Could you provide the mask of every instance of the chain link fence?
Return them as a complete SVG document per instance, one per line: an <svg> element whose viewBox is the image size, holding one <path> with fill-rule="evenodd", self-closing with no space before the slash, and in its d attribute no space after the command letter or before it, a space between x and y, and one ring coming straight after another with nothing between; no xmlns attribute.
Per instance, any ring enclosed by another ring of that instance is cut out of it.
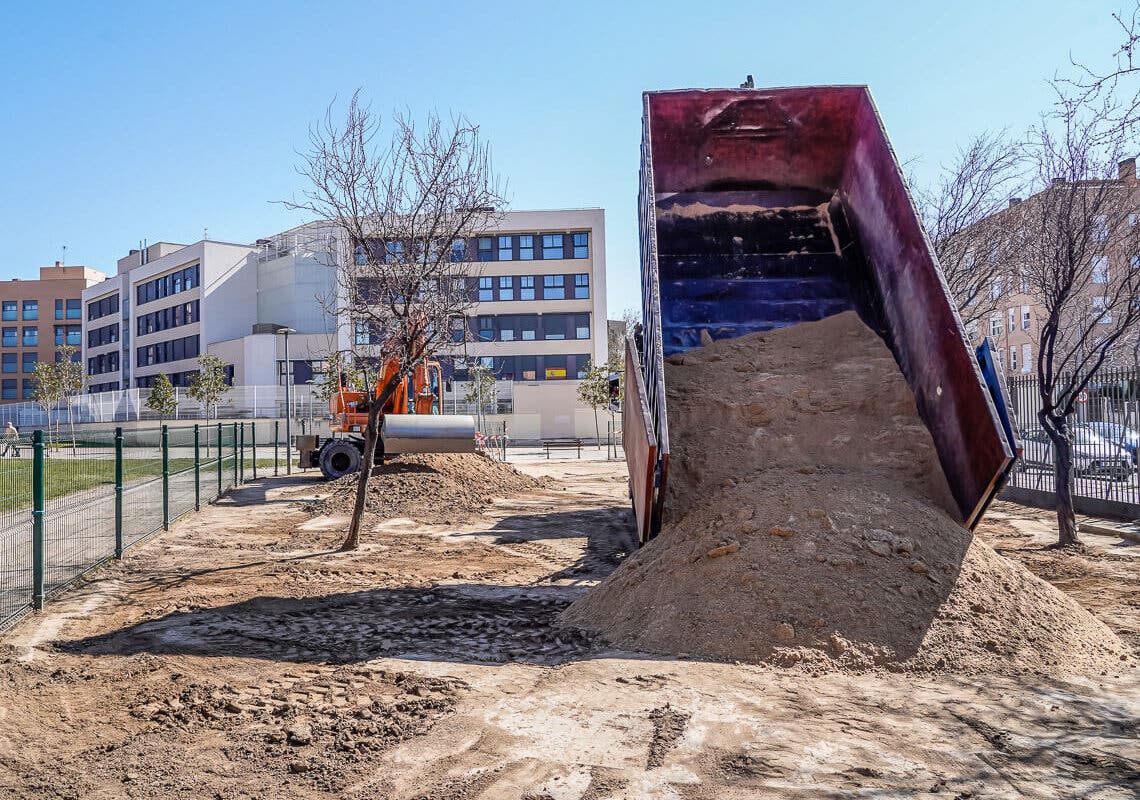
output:
<svg viewBox="0 0 1140 800"><path fill-rule="evenodd" d="M123 553L182 516L213 502L248 479L283 472L290 454L282 440L281 421L167 426L126 431L122 428L71 433L66 427L35 431L31 437L0 438L0 629L10 624L31 608L37 609L84 574Z"/></svg>

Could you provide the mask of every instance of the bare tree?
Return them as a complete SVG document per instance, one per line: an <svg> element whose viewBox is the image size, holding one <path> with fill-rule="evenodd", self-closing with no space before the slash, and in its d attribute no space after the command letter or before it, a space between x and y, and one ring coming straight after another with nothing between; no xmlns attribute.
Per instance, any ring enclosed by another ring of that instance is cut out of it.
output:
<svg viewBox="0 0 1140 800"><path fill-rule="evenodd" d="M1034 298L1043 308L1036 365L1039 391L1038 421L1053 444L1059 544L1072 545L1078 542L1073 503L1072 436L1071 423L1079 398L1102 367L1136 335L1140 322L1140 227L1136 223L1136 181L1114 179L1120 148L1104 141L1104 117L1077 103L1068 103L1031 131L1028 149L1039 193L1010 210L1022 273Z"/></svg>
<svg viewBox="0 0 1140 800"><path fill-rule="evenodd" d="M1004 295L1016 276L1012 267L1014 255L1011 245L1012 232L1003 224L1004 217L995 216L1022 187L1020 147L1003 133L982 133L970 141L942 171L935 186L914 190L922 218L950 290L958 306L963 323L968 326L992 315L1000 306Z"/></svg>
<svg viewBox="0 0 1140 800"><path fill-rule="evenodd" d="M419 126L406 115L394 115L387 140L381 122L360 99L358 91L349 102L342 122L335 122L331 105L322 123L310 130L310 148L302 154L300 171L310 184L299 200L286 204L332 224L339 234L335 262L339 325L348 327L355 364L375 364L375 374L387 377L369 400L362 461L352 518L343 549L359 547L361 524L379 438L381 411L396 389L430 356L454 342L453 330L466 331L465 313L473 302L470 283L473 247L467 247L468 239L492 227L503 201L491 168L489 151L476 126L459 116L446 123L433 113Z"/></svg>
<svg viewBox="0 0 1140 800"><path fill-rule="evenodd" d="M1055 76L1053 84L1062 100L1062 104L1071 103L1098 110L1101 128L1095 133L1098 141L1110 140L1119 136L1133 134L1140 123L1140 0L1133 0L1132 7L1111 15L1118 27L1120 39L1109 63L1099 66L1069 58L1074 74Z"/></svg>

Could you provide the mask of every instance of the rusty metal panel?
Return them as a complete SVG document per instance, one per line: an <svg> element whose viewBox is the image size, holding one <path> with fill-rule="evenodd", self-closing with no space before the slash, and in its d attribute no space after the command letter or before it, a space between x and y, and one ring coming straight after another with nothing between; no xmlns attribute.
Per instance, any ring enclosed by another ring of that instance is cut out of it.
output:
<svg viewBox="0 0 1140 800"><path fill-rule="evenodd" d="M657 442L654 432L644 381L633 340L627 337L625 352L625 389L623 402L622 440L630 482L630 492L636 520L639 541L644 544L650 536L655 504L654 491L654 478L657 468Z"/></svg>
<svg viewBox="0 0 1140 800"><path fill-rule="evenodd" d="M871 95L866 91L850 124L856 132L838 195L871 270L894 355L915 396L917 407L935 442L943 469L966 525L974 527L1014 456L940 269L924 231Z"/></svg>

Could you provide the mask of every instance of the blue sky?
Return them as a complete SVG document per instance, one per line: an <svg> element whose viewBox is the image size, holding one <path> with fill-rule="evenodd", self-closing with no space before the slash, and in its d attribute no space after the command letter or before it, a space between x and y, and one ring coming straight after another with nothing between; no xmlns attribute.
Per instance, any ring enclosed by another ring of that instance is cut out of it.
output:
<svg viewBox="0 0 1140 800"><path fill-rule="evenodd" d="M295 152L330 100L361 88L376 110L433 108L466 113L492 142L497 171L507 179L513 209L603 206L607 212L610 316L638 303L636 200L642 90L735 85L752 72L758 86L847 83L870 84L897 151L927 177L965 140L982 129L1025 129L1052 100L1046 80L1073 56L1105 64L1119 37L1110 13L1124 2L829 2L670 2L480 3L234 2L26 3L7 6L0 55L0 152L4 152L0 212L5 241L0 253L0 278L33 276L67 249L67 262L113 271L115 260L142 239L190 242L202 237L247 242L303 221L276 203L302 189Z"/></svg>

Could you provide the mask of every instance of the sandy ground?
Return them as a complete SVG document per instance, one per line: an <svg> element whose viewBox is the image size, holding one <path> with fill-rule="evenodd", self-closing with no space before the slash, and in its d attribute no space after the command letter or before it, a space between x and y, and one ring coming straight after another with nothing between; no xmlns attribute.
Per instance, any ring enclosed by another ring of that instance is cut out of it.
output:
<svg viewBox="0 0 1140 800"><path fill-rule="evenodd" d="M1128 798L1140 796L1140 689L1135 676L1070 681L898 676L887 672L832 674L621 653L556 626L559 611L619 564L629 545L623 464L552 459L522 467L554 479L551 488L497 501L489 513L463 526L424 525L401 519L375 521L362 551L336 553L345 519L303 513L322 485L301 477L264 480L175 526L5 635L0 655L0 797L25 798L492 798L913 798ZM1105 539L1084 555L1062 556L1039 549L1048 531L1048 516L1000 504L981 535L1073 595L1135 646L1140 645L1135 597L1140 560Z"/></svg>

